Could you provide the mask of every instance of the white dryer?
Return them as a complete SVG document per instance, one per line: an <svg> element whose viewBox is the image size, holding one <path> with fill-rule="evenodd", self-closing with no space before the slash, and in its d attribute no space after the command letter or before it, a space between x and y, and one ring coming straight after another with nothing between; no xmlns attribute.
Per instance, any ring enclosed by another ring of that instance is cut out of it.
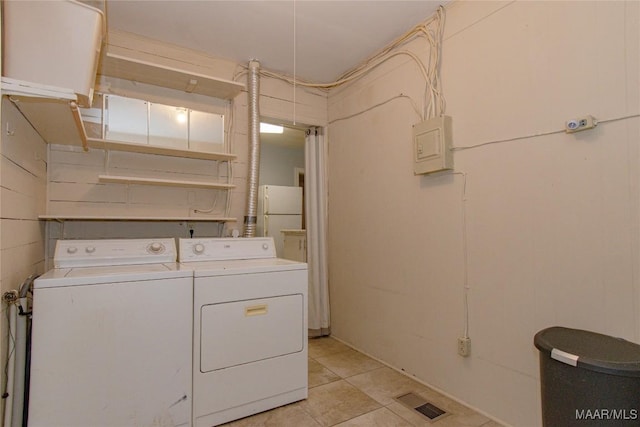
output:
<svg viewBox="0 0 640 427"><path fill-rule="evenodd" d="M28 426L35 427L191 426L192 366L192 272L178 269L175 239L128 239L124 240L58 240L54 260L55 268L34 281L31 367Z"/></svg>
<svg viewBox="0 0 640 427"><path fill-rule="evenodd" d="M194 353L193 376L193 422L195 427L210 427L307 398L307 299L308 277L307 264L277 258L273 238L211 238L206 239L179 239L179 249L181 265L193 268L194 282Z"/></svg>

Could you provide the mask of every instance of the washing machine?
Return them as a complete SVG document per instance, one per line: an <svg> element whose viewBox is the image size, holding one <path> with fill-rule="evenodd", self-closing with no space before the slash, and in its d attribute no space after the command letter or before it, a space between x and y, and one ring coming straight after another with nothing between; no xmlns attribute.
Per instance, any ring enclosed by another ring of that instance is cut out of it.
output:
<svg viewBox="0 0 640 427"><path fill-rule="evenodd" d="M34 282L31 366L28 425L32 427L190 426L192 398L192 272L178 268L175 239L127 239L123 240L58 240L55 251L53 268Z"/></svg>
<svg viewBox="0 0 640 427"><path fill-rule="evenodd" d="M307 264L277 258L273 238L207 238L207 239L179 239L179 255L181 264L193 270L194 288L193 423L195 427L210 427L307 398L307 357L307 299L308 279Z"/></svg>

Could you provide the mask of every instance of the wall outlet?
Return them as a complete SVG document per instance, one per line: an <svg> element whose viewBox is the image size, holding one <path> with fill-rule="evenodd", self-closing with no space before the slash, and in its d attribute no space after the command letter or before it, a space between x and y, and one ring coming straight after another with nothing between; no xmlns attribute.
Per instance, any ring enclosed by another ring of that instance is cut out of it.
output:
<svg viewBox="0 0 640 427"><path fill-rule="evenodd" d="M597 124L597 120L591 115L586 116L577 118L569 120L565 124L565 129L566 133L572 133L585 130L594 128Z"/></svg>
<svg viewBox="0 0 640 427"><path fill-rule="evenodd" d="M469 337L461 337L459 338L458 339L458 353L460 356L467 357L470 355L471 349L471 342Z"/></svg>

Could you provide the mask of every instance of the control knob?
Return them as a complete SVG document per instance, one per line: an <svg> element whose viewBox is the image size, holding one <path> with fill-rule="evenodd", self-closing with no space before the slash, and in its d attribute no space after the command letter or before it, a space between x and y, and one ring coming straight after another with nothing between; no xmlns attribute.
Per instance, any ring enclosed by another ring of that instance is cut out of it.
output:
<svg viewBox="0 0 640 427"><path fill-rule="evenodd" d="M150 244L148 248L151 253L159 253L163 252L165 248L163 244L159 242L154 242Z"/></svg>
<svg viewBox="0 0 640 427"><path fill-rule="evenodd" d="M67 249L67 253L70 254L75 254L77 251L77 247L75 247L71 246L73 247L68 247Z"/></svg>
<svg viewBox="0 0 640 427"><path fill-rule="evenodd" d="M205 249L205 247L203 244L199 243L198 243L193 246L193 252L198 255L203 253Z"/></svg>
<svg viewBox="0 0 640 427"><path fill-rule="evenodd" d="M90 254L95 252L96 250L97 249L93 246L88 246L85 248L85 252Z"/></svg>

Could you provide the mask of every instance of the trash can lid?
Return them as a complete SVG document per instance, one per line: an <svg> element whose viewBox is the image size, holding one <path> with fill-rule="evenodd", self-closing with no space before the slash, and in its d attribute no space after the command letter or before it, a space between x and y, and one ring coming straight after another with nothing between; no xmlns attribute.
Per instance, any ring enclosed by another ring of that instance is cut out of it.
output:
<svg viewBox="0 0 640 427"><path fill-rule="evenodd" d="M534 343L540 352L546 354L555 359L581 368L613 375L631 377L640 377L640 345L621 339L589 331L559 327L550 327L537 333L534 338Z"/></svg>

